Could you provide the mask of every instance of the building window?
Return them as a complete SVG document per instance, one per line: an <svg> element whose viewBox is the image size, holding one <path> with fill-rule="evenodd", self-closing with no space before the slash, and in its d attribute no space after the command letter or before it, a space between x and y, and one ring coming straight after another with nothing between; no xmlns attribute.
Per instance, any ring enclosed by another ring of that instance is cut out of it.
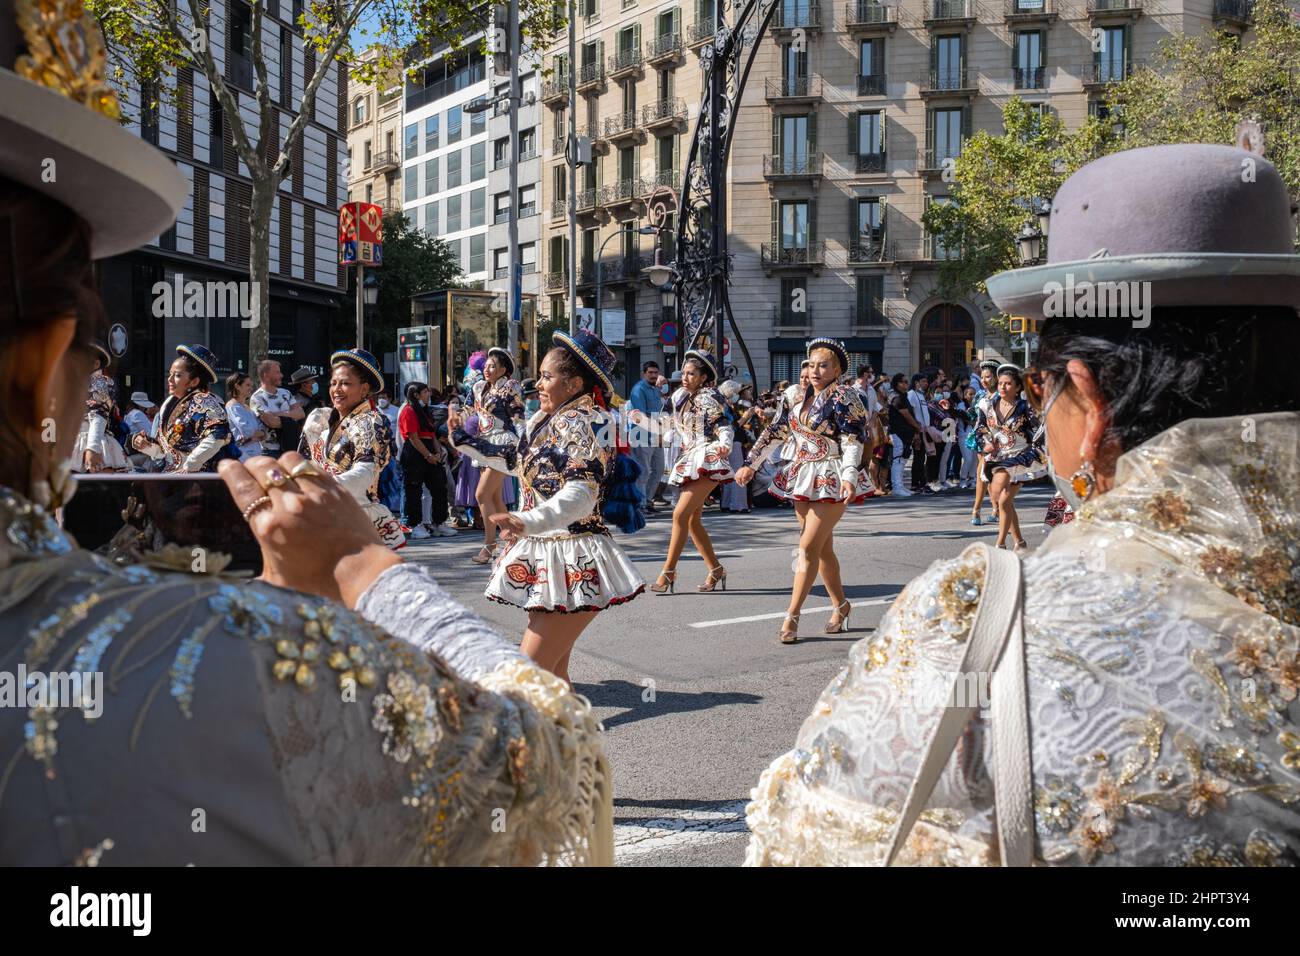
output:
<svg viewBox="0 0 1300 956"><path fill-rule="evenodd" d="M483 226L485 223L486 189L481 188L470 192L470 218L469 227Z"/></svg>
<svg viewBox="0 0 1300 956"><path fill-rule="evenodd" d="M874 327L883 326L887 324L883 307L883 288L884 278L881 274L869 276L857 276L856 284L855 321L857 326Z"/></svg>
<svg viewBox="0 0 1300 956"><path fill-rule="evenodd" d="M521 186L519 196L519 217L524 218L537 214L537 188L535 184Z"/></svg>
<svg viewBox="0 0 1300 956"><path fill-rule="evenodd" d="M927 233L927 238L931 247L932 258L940 260L957 258L960 250L945 245L936 238ZM931 205L948 205L952 203L952 196L929 196L927 200L927 207Z"/></svg>
<svg viewBox="0 0 1300 956"><path fill-rule="evenodd" d="M440 216L439 203L435 200L425 205L425 229L426 233L433 237L437 237L440 233Z"/></svg>
<svg viewBox="0 0 1300 956"><path fill-rule="evenodd" d="M802 352L769 352L771 385L781 382L796 382L798 378L799 368L804 356Z"/></svg>
<svg viewBox="0 0 1300 956"><path fill-rule="evenodd" d="M1100 82L1118 82L1126 78L1129 56L1129 29L1126 25L1101 28L1100 47L1094 54L1095 81Z"/></svg>
<svg viewBox="0 0 1300 956"><path fill-rule="evenodd" d="M411 159L419 154L419 128L418 124L410 124L405 127L404 134L404 140L405 146L404 155L407 160Z"/></svg>
<svg viewBox="0 0 1300 956"><path fill-rule="evenodd" d="M510 148L509 137L497 139L493 145L493 164L494 168L500 168L504 166L508 163L510 154Z"/></svg>
<svg viewBox="0 0 1300 956"><path fill-rule="evenodd" d="M470 130L470 137L486 132L486 125L487 111L481 111L483 112L471 113Z"/></svg>
<svg viewBox="0 0 1300 956"><path fill-rule="evenodd" d="M519 139L519 157L521 160L531 158L536 155L536 130L532 128L527 130L521 131Z"/></svg>
<svg viewBox="0 0 1300 956"><path fill-rule="evenodd" d="M946 90L961 89L966 86L964 53L965 39L962 35L934 37L931 52L931 85L933 89Z"/></svg>
<svg viewBox="0 0 1300 956"><path fill-rule="evenodd" d="M470 260L468 272L473 273L483 272L485 269L485 235L481 234L470 237Z"/></svg>
<svg viewBox="0 0 1300 956"><path fill-rule="evenodd" d="M461 186L461 169L463 150L456 150L446 155L447 164L446 188L450 189Z"/></svg>
<svg viewBox="0 0 1300 956"><path fill-rule="evenodd" d="M885 39L880 37L860 40L858 94L862 96L875 95L884 95L886 91L885 68Z"/></svg>
<svg viewBox="0 0 1300 956"><path fill-rule="evenodd" d="M553 185L552 194L556 202L564 202L567 198L568 168L562 165L553 168L552 176L553 178Z"/></svg>
<svg viewBox="0 0 1300 956"><path fill-rule="evenodd" d="M447 117L447 143L452 144L460 141L462 128L462 109L459 105L448 110Z"/></svg>
<svg viewBox="0 0 1300 956"><path fill-rule="evenodd" d="M364 170L370 170L373 159L372 140L366 140L363 144Z"/></svg>
<svg viewBox="0 0 1300 956"><path fill-rule="evenodd" d="M781 201L780 206L780 231L779 236L780 246L783 251L794 250L807 250L809 242L809 203L805 200L797 201Z"/></svg>
<svg viewBox="0 0 1300 956"><path fill-rule="evenodd" d="M494 223L499 224L508 222L510 213L510 197L508 192L494 194L493 209L493 217Z"/></svg>
<svg viewBox="0 0 1300 956"><path fill-rule="evenodd" d="M208 131L209 135L210 165L214 168L219 169L223 167L224 126L223 121L223 110L216 94L210 91L209 110L209 124Z"/></svg>
<svg viewBox="0 0 1300 956"><path fill-rule="evenodd" d="M434 195L440 191L439 182L439 158L435 157L426 161L424 165L425 187L424 196Z"/></svg>
<svg viewBox="0 0 1300 956"><path fill-rule="evenodd" d="M470 182L475 182L486 178L486 142L479 142L470 146Z"/></svg>
<svg viewBox="0 0 1300 956"><path fill-rule="evenodd" d="M367 118L367 97L361 96L354 101L353 118L353 124L358 125L365 122Z"/></svg>
<svg viewBox="0 0 1300 956"><path fill-rule="evenodd" d="M625 336L635 334L636 330L637 292L630 290L623 293L623 310L625 314Z"/></svg>
<svg viewBox="0 0 1300 956"><path fill-rule="evenodd" d="M774 136L776 140L774 144L774 151L779 161L778 172L789 175L806 174L809 170L810 155L815 151L815 118L808 115L781 115L774 118Z"/></svg>
<svg viewBox="0 0 1300 956"><path fill-rule="evenodd" d="M805 327L812 325L809 313L806 278L802 277L782 278L778 322L782 325Z"/></svg>
<svg viewBox="0 0 1300 956"><path fill-rule="evenodd" d="M449 257L452 263L459 269L463 269L464 263L462 256L462 240L457 239L448 241Z"/></svg>
<svg viewBox="0 0 1300 956"><path fill-rule="evenodd" d="M447 220L446 227L448 233L454 233L461 230L461 219L462 195L455 195L447 198L446 203Z"/></svg>
<svg viewBox="0 0 1300 956"><path fill-rule="evenodd" d="M947 108L931 110L928 117L927 139L929 143L929 151L928 164L930 168L940 168L946 160L955 159L960 156L965 133L966 119L966 110L962 108Z"/></svg>
<svg viewBox="0 0 1300 956"><path fill-rule="evenodd" d="M522 274L530 274L537 271L536 250L536 244L531 242L519 245L522 269Z"/></svg>
<svg viewBox="0 0 1300 956"><path fill-rule="evenodd" d="M419 167L415 165L410 165L405 168L404 173L404 202L409 203L418 198L418 179Z"/></svg>
<svg viewBox="0 0 1300 956"><path fill-rule="evenodd" d="M856 155L856 168L858 172L882 172L886 169L885 130L885 115L883 111L875 110L856 113L850 132L851 149Z"/></svg>
<svg viewBox="0 0 1300 956"><path fill-rule="evenodd" d="M1044 55L1046 35L1045 31L1022 31L1015 34L1014 63L1014 85L1016 89L1042 89L1045 85L1044 69L1045 59Z"/></svg>
<svg viewBox="0 0 1300 956"><path fill-rule="evenodd" d="M440 123L440 117L437 113L426 118L424 132L424 151L427 152L435 150L439 148Z"/></svg>
<svg viewBox="0 0 1300 956"><path fill-rule="evenodd" d="M508 278L508 249L498 249L493 251L493 277L496 279Z"/></svg>

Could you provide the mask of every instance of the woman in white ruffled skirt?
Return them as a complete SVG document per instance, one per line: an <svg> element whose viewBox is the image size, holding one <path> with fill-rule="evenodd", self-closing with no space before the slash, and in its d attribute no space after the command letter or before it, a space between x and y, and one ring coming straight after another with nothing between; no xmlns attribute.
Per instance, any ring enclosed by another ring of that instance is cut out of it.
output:
<svg viewBox="0 0 1300 956"><path fill-rule="evenodd" d="M601 610L634 599L646 584L622 550L614 542L601 516L602 488L609 482L616 449L596 438L601 426L594 396L598 389L613 394L609 375L616 358L602 341L585 331L571 337L557 331L554 346L542 361L537 382L540 408L527 422L523 435L514 446L491 447L481 442L476 449L489 468L511 468L522 484L521 510L488 515L506 546L495 563L485 597L525 609L530 614L520 649L540 665L568 682L568 661L575 641ZM451 424L453 432L462 424L455 415Z"/></svg>
<svg viewBox="0 0 1300 956"><path fill-rule="evenodd" d="M93 473L104 471L130 471L132 467L121 446L107 430L114 411L116 388L114 381L105 373L110 363L108 351L97 341L94 345L96 353L96 367L90 378L86 409L74 447L72 459L74 471Z"/></svg>

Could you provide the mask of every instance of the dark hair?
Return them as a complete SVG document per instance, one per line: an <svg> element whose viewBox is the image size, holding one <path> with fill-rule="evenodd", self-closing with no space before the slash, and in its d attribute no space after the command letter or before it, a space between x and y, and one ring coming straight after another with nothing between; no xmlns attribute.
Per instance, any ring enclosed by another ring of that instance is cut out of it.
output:
<svg viewBox="0 0 1300 956"><path fill-rule="evenodd" d="M998 370L997 377L999 378L1005 375L1012 377L1019 388L1023 389L1023 377L1021 372L1017 368L1004 366Z"/></svg>
<svg viewBox="0 0 1300 956"><path fill-rule="evenodd" d="M90 258L91 232L88 224L69 208L32 189L0 176L0 353L14 347L12 339L29 329L72 315L76 321L71 348L89 352L92 341L104 339L108 324ZM31 449L17 422L42 417L48 410L22 407L23 400L34 401L34 396L15 396L17 407L8 407L0 390L0 483L24 492L29 491Z"/></svg>
<svg viewBox="0 0 1300 956"><path fill-rule="evenodd" d="M875 370L869 365L860 365L857 369L857 377L861 377L869 372Z"/></svg>
<svg viewBox="0 0 1300 956"><path fill-rule="evenodd" d="M907 376L901 372L894 375L891 380L891 388L897 390L900 384L908 381ZM913 377L913 381L915 381L917 377Z"/></svg>
<svg viewBox="0 0 1300 956"><path fill-rule="evenodd" d="M1049 320L1041 334L1036 368L1068 383L1067 362L1077 359L1090 369L1108 406L1109 421L1105 439L1117 441L1127 451L1182 421L1199 417L1220 417L1300 410L1300 399L1290 375L1300 344L1300 320L1295 309L1284 306L1264 307L1244 306L1165 307L1152 309L1148 328L1134 329L1130 323L1114 319L1060 318Z"/></svg>
<svg viewBox="0 0 1300 956"><path fill-rule="evenodd" d="M189 355L182 353L178 353L177 358L182 361L188 375L199 380L198 390L208 390L213 383L213 378L203 366Z"/></svg>
<svg viewBox="0 0 1300 956"><path fill-rule="evenodd" d="M230 399L235 397L236 390L245 380L249 379L249 375L241 371L235 371L226 377L225 384L226 397Z"/></svg>
<svg viewBox="0 0 1300 956"><path fill-rule="evenodd" d="M584 383L580 394L592 393L601 384L595 376L569 349L559 346L553 346L544 358L553 356L560 373L568 377L580 377Z"/></svg>
<svg viewBox="0 0 1300 956"><path fill-rule="evenodd" d="M644 373L652 368L658 371L660 367L658 363L654 361L647 361L642 364L641 371Z"/></svg>
<svg viewBox="0 0 1300 956"><path fill-rule="evenodd" d="M713 384L716 380L716 375L706 362L692 355L683 362L683 367L687 364L693 364L705 377L705 384Z"/></svg>
<svg viewBox="0 0 1300 956"><path fill-rule="evenodd" d="M412 405L416 405L419 393L430 387L422 382L414 381L407 384L405 391L406 401Z"/></svg>
<svg viewBox="0 0 1300 956"><path fill-rule="evenodd" d="M929 376L924 372L919 372L912 375L909 383L915 388L917 382L923 379L929 381Z"/></svg>

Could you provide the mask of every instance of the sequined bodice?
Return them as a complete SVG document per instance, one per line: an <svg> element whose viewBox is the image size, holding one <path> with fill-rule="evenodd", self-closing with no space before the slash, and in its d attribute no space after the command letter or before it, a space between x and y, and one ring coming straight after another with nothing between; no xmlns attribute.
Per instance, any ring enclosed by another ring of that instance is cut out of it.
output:
<svg viewBox="0 0 1300 956"><path fill-rule="evenodd" d="M600 485L605 479L614 451L598 441L595 420L599 414L590 395L583 395L548 416L540 412L533 416L519 445L522 471L522 510L529 510L554 496L567 481L587 481ZM593 514L569 527L572 533L606 533L597 504Z"/></svg>

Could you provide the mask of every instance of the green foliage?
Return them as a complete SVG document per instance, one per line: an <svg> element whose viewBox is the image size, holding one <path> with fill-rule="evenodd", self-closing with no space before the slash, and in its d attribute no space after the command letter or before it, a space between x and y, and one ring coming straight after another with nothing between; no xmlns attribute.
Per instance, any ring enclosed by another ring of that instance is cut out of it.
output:
<svg viewBox="0 0 1300 956"><path fill-rule="evenodd" d="M377 303L366 319L366 345L377 357L397 349L396 330L411 325L411 296L417 293L461 286L461 268L453 258L447 243L411 226L401 212L392 212L384 217L383 265L366 272L377 277L379 292ZM352 292L345 299L333 324L331 338L332 348L350 347L355 344L355 269L353 269Z"/></svg>

